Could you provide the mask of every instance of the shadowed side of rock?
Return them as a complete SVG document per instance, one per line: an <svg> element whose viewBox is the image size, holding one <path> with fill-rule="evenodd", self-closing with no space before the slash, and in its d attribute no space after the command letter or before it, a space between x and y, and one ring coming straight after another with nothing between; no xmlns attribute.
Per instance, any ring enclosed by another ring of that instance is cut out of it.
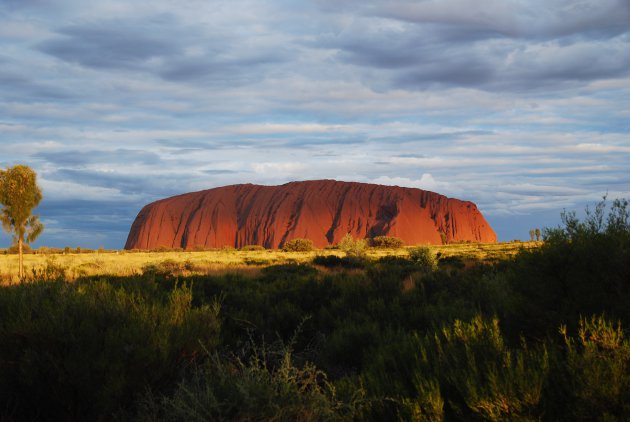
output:
<svg viewBox="0 0 630 422"><path fill-rule="evenodd" d="M409 244L441 244L443 240L454 241L496 242L496 235L475 204L419 189L327 180L289 183L279 186L266 186L247 184L228 186L166 198L147 205L141 210L131 228L125 248L134 249L216 247L230 246L261 245L267 248L279 248L288 240L295 238L309 238L318 248L337 243L349 232L357 239L382 235L399 237Z"/></svg>

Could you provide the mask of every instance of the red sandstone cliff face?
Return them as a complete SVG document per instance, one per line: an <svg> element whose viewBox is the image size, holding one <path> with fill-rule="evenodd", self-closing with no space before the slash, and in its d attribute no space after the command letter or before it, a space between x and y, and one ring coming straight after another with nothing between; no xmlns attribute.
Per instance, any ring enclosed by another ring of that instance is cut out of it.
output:
<svg viewBox="0 0 630 422"><path fill-rule="evenodd" d="M166 198L147 205L141 210L131 227L125 249L151 249L160 247L192 249L197 246L210 247L261 245L267 248L279 248L288 240L295 238L309 238L318 248L337 243L349 232L357 239L382 235L399 237L409 244L442 244L440 232L445 234L448 241L496 242L496 235L474 204L419 189L327 180L288 183L280 186L264 186L248 184L228 186Z"/></svg>

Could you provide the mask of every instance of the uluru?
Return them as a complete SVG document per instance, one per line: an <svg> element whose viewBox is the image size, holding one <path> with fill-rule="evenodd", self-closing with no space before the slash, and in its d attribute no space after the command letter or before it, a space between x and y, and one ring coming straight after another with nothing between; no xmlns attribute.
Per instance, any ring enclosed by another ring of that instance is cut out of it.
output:
<svg viewBox="0 0 630 422"><path fill-rule="evenodd" d="M191 249L199 247L212 248L260 245L266 248L280 248L286 241L296 238L308 238L319 248L338 243L348 232L356 238L369 238L380 235L400 237L406 244L441 244L445 241L496 242L496 235L474 203L446 197L440 194L415 188L329 180L317 180L286 183L278 186L243 184L233 185L179 195L157 201L144 206L132 224L125 249L153 249L162 247Z"/></svg>

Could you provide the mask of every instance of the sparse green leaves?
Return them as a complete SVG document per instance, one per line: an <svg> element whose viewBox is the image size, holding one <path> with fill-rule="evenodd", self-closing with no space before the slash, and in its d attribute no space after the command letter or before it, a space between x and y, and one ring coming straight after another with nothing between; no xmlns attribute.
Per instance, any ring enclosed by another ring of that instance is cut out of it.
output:
<svg viewBox="0 0 630 422"><path fill-rule="evenodd" d="M42 193L36 181L37 174L30 168L24 165L18 165L0 171L0 212L0 220L5 231L12 234L19 249L19 274L22 279L24 275L22 252L22 243L32 243L42 232L44 227L37 217L32 215L32 211L38 205L42 198Z"/></svg>
<svg viewBox="0 0 630 422"><path fill-rule="evenodd" d="M307 252L314 249L313 241L309 239L297 238L295 239L289 240L285 242L282 249L286 252Z"/></svg>
<svg viewBox="0 0 630 422"><path fill-rule="evenodd" d="M437 269L437 260L435 255L428 246L418 246L409 249L408 251L410 260L423 272L431 272Z"/></svg>
<svg viewBox="0 0 630 422"><path fill-rule="evenodd" d="M347 233L344 237L339 243L339 249L346 253L347 256L354 257L364 257L368 246L366 239L357 239L355 240L351 234Z"/></svg>

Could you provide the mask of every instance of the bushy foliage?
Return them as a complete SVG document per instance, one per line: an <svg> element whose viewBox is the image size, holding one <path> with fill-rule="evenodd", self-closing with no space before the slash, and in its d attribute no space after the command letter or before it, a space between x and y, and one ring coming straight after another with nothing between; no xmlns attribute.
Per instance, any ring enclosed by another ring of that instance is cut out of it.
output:
<svg viewBox="0 0 630 422"><path fill-rule="evenodd" d="M379 248L391 248L395 249L400 248L404 246L404 241L398 237L384 236L375 236L370 240L371 246Z"/></svg>
<svg viewBox="0 0 630 422"><path fill-rule="evenodd" d="M47 282L51 281L62 282L66 280L66 268L62 265L58 263L54 256L53 256L46 259L45 265L41 269L33 268L31 270L31 274L27 276L25 281L36 282Z"/></svg>
<svg viewBox="0 0 630 422"><path fill-rule="evenodd" d="M299 366L295 364L289 347L279 352L279 362L272 362L277 359L275 351L269 351L256 347L253 354L246 363L237 358L226 360L212 353L205 362L192 368L191 372L177 387L172 395L159 397L151 396L146 397L141 408L142 417L152 420L181 421L243 421L262 420L287 421L321 421L350 420L359 414L362 402L362 390L358 390L349 402L343 402L337 397L335 388L324 373L309 363Z"/></svg>
<svg viewBox="0 0 630 422"><path fill-rule="evenodd" d="M167 278L181 275L188 271L194 270L195 268L192 262L188 260L184 261L178 261L171 259L167 259L160 262L152 263L143 266L142 271L144 275L155 276L162 278Z"/></svg>
<svg viewBox="0 0 630 422"><path fill-rule="evenodd" d="M566 326L562 326L560 330L564 341L565 353L556 364L555 370L549 380L548 393L550 397L548 410L551 416L568 420L621 420L630 414L630 342L624 336L624 332L619 324L613 324L601 315L580 319L576 338L568 335Z"/></svg>
<svg viewBox="0 0 630 422"><path fill-rule="evenodd" d="M429 272L433 271L437 269L437 259L435 255L429 247L423 246L417 246L409 249L408 250L409 259L416 265L418 269L424 272Z"/></svg>
<svg viewBox="0 0 630 422"><path fill-rule="evenodd" d="M538 337L553 333L560 324L568 324L573 330L581 316L605 314L614 319L621 319L625 324L630 323L630 223L627 200L614 200L610 209L606 214L607 204L605 200L597 205L593 211L587 209L586 217L581 221L572 213L562 213L563 226L545 230L545 242L540 248L523 251L516 259L515 266L508 274L514 298L512 318L508 323L514 323L513 330L524 331Z"/></svg>
<svg viewBox="0 0 630 422"><path fill-rule="evenodd" d="M290 252L305 252L312 251L314 248L313 242L309 239L297 238L286 241L282 247L283 251Z"/></svg>
<svg viewBox="0 0 630 422"><path fill-rule="evenodd" d="M112 414L120 408L131 405L139 393L149 386L158 387L175 379L180 364L192 358L203 348L214 349L217 344L219 328L218 308L207 305L191 309L192 293L188 287L177 288L162 298L155 297L145 290L140 294L128 293L105 282L72 285L61 282L42 282L3 288L0 298L0 394L2 401L0 419L32 420L43 417L58 420L94 420Z"/></svg>
<svg viewBox="0 0 630 422"><path fill-rule="evenodd" d="M474 417L486 420L499 421L509 419L537 419L540 415L540 408L542 393L548 370L548 356L545 350L512 349L507 346L501 334L497 319L485 320L479 316L467 323L455 320L452 326L443 327L440 333L422 338L418 356L419 362L416 383L416 387L420 400L414 402L414 412L420 410L431 415L437 414L439 408L436 404L445 403L444 413L462 418ZM441 401L438 392L442 395Z"/></svg>
<svg viewBox="0 0 630 422"><path fill-rule="evenodd" d="M356 239L349 233L347 233L338 244L339 249L343 251L347 256L352 257L362 258L366 256L366 252L368 245L367 241L364 239Z"/></svg>
<svg viewBox="0 0 630 422"><path fill-rule="evenodd" d="M365 268L365 261L356 257L350 256L341 257L334 255L319 255L313 258L313 264L318 265L329 268L344 268L348 269Z"/></svg>

